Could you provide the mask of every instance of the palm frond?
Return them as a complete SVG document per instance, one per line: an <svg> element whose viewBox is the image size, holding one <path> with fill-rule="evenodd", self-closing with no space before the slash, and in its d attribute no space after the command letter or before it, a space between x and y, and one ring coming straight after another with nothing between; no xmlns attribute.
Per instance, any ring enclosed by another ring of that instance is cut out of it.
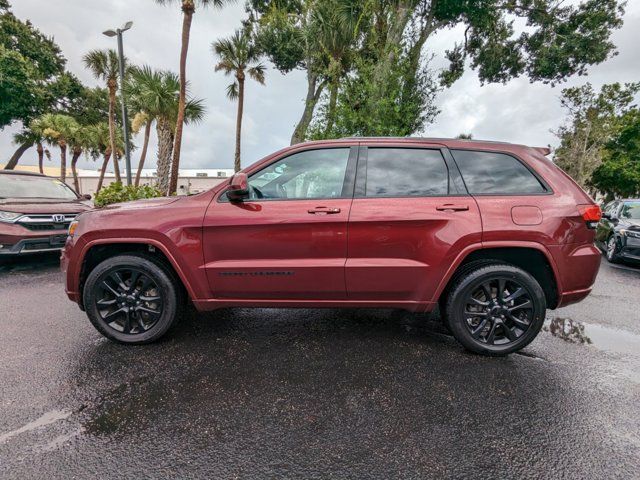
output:
<svg viewBox="0 0 640 480"><path fill-rule="evenodd" d="M227 92L227 97L232 100L236 100L237 99L239 95L238 88L238 84L235 80L234 82L228 85L226 90Z"/></svg>

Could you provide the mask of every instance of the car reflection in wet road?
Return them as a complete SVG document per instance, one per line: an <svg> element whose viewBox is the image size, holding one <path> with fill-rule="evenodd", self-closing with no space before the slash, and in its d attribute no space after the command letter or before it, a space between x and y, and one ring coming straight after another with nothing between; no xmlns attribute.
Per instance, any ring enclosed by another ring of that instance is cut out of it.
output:
<svg viewBox="0 0 640 480"><path fill-rule="evenodd" d="M612 267L604 262L593 294L582 303L549 313L543 333L521 353L504 358L487 358L466 353L436 321L398 312L374 310L226 310L200 316L191 311L163 342L138 348L112 344L95 331L81 311L65 298L56 257L41 257L0 267L0 478L397 478L455 477L476 478L637 478L640 467L640 271L630 267Z"/></svg>

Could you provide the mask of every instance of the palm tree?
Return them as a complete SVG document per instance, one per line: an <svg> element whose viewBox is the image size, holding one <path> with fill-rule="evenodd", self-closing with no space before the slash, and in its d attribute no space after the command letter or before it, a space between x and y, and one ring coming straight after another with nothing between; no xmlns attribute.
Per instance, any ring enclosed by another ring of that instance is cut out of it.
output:
<svg viewBox="0 0 640 480"><path fill-rule="evenodd" d="M164 192L171 193L169 189L170 183L171 159L172 151L174 147L175 123L178 116L179 106L180 82L178 76L173 72L154 70L148 66L130 68L129 79L126 85L127 97L134 109L145 114L148 118L146 126L150 128L151 123L155 120L158 139L157 166L158 188ZM187 98L185 106L185 123L198 122L203 118L204 114L203 100Z"/></svg>
<svg viewBox="0 0 640 480"><path fill-rule="evenodd" d="M71 164L71 168L76 192L80 193L80 187L76 168L77 162L82 153L89 152L93 146L93 140L90 128L90 126L84 126L78 125L75 129L71 131L68 138L68 142L72 152Z"/></svg>
<svg viewBox="0 0 640 480"><path fill-rule="evenodd" d="M265 80L265 66L259 60L261 55L249 33L246 29L242 31L236 31L230 38L217 41L212 44L213 52L219 56L220 60L215 67L216 71L223 70L226 75L234 75L235 79L227 88L227 96L233 100L238 100L236 128L236 141L234 167L237 173L241 168L241 133L244 97L244 87L246 75L263 85Z"/></svg>
<svg viewBox="0 0 640 480"><path fill-rule="evenodd" d="M51 145L57 145L60 149L61 158L60 165L60 180L64 182L66 179L66 158L68 142L73 133L79 126L77 122L72 117L65 115L48 113L32 121L30 128L36 135L40 135Z"/></svg>
<svg viewBox="0 0 640 480"><path fill-rule="evenodd" d="M112 155L109 126L107 122L102 122L86 127L86 132L88 143L88 150L91 156L96 160L101 154L103 158L96 193L99 192L102 187L106 170ZM124 150L122 136L119 134L116 135L116 147L117 145L116 155Z"/></svg>
<svg viewBox="0 0 640 480"><path fill-rule="evenodd" d="M175 193L177 187L177 183L182 139L183 125L185 121L187 104L186 95L187 84L186 75L186 63L189 43L191 23L196 9L196 5L203 7L212 6L215 8L222 8L229 0L155 0L155 2L161 5L180 3L183 14L182 37L179 77L180 81L178 110L176 119L175 136L173 148L173 153L169 194Z"/></svg>
<svg viewBox="0 0 640 480"><path fill-rule="evenodd" d="M132 121L132 134L137 135L144 125L144 136L143 145L134 182L135 187L139 185L141 174L146 158L153 120L144 110L139 110L135 115Z"/></svg>
<svg viewBox="0 0 640 480"><path fill-rule="evenodd" d="M106 82L109 94L109 107L108 120L111 151L116 151L116 124L115 120L116 98L116 92L118 85L118 78L119 69L118 56L114 49L108 50L93 50L84 55L83 60L85 67L91 70L95 78ZM117 155L113 155L113 159L115 176L117 181L121 181Z"/></svg>
<svg viewBox="0 0 640 480"><path fill-rule="evenodd" d="M14 135L14 143L18 144L21 147L25 145L31 146L35 144L38 157L39 172L44 174L43 169L44 150L42 144L43 140L42 136L33 131L32 129L25 125L25 128L20 132ZM7 169L13 169L17 163L17 159L13 164L10 158L10 160L4 168Z"/></svg>

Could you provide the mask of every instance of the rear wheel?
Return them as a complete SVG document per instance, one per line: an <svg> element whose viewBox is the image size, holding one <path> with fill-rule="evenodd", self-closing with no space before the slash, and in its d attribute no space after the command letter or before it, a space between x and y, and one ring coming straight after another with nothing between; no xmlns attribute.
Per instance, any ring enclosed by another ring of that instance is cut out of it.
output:
<svg viewBox="0 0 640 480"><path fill-rule="evenodd" d="M525 271L512 265L496 264L478 268L459 276L451 289L446 303L447 321L450 329L456 339L466 348L474 352L490 355L505 355L521 349L530 343L538 334L544 321L546 308L544 292L534 277Z"/></svg>
<svg viewBox="0 0 640 480"><path fill-rule="evenodd" d="M152 258L135 255L120 255L108 259L99 264L89 275L84 287L84 303L88 317L97 330L109 339L125 344L143 344L152 342L163 336L176 320L179 302L179 291L172 274L163 264Z"/></svg>

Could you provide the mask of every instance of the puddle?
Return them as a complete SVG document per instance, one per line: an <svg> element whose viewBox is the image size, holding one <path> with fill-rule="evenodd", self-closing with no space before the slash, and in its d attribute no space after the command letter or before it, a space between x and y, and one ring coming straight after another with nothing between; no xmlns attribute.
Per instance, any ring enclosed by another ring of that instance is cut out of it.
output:
<svg viewBox="0 0 640 480"><path fill-rule="evenodd" d="M0 435L0 444L17 435L43 427L67 418L73 413L70 411L54 410L46 413L37 419L17 429Z"/></svg>
<svg viewBox="0 0 640 480"><path fill-rule="evenodd" d="M618 329L595 324L588 324L574 320L570 318L556 317L546 321L543 329L551 334L568 342L578 344L592 345L597 348L604 351L622 354L640 354L640 336L625 330Z"/></svg>

